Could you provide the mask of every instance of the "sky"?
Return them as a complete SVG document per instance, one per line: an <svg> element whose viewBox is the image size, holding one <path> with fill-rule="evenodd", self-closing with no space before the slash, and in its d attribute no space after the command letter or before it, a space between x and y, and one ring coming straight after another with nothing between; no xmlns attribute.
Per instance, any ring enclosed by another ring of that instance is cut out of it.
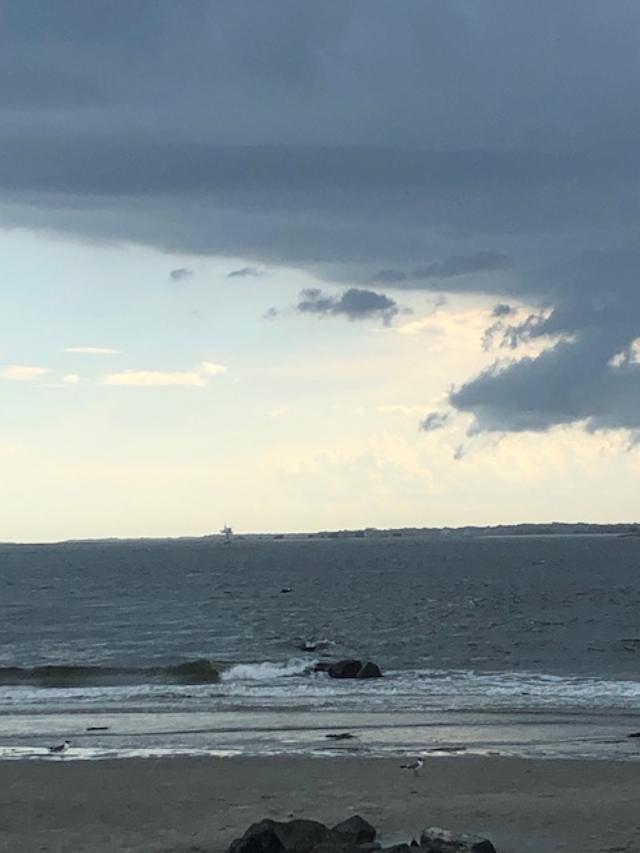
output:
<svg viewBox="0 0 640 853"><path fill-rule="evenodd" d="M93 537L201 535L230 524L239 531L302 531L358 527L450 526L559 520L637 521L640 480L640 104L640 5L634 0L401 0L189 0L0 0L0 540L37 541Z"/></svg>

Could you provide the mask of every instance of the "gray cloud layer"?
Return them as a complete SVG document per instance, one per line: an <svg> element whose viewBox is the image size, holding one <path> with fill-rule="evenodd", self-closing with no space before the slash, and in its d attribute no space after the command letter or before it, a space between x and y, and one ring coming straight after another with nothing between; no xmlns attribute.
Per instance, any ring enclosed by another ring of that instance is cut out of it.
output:
<svg viewBox="0 0 640 853"><path fill-rule="evenodd" d="M640 113L638 109L640 4L632 0L607 4L577 0L452 0L446 4L406 0L401 9L385 0L328 0L313 5L291 0L198 0L184 5L167 0L3 0L0 34L0 224L60 229L89 237L127 238L167 249L242 257L250 264L279 263L303 266L331 280L362 286L377 280L386 287L494 293L505 302L522 297L547 308L548 318L524 330L508 328L508 315L497 316L514 346L522 335L557 335L563 340L541 356L483 374L452 393L452 405L475 415L477 429L540 429L584 419L591 428L640 427L639 367L630 360L615 368L609 361L640 335L639 257L635 249L640 208Z"/></svg>
<svg viewBox="0 0 640 853"><path fill-rule="evenodd" d="M477 273L491 272L506 268L509 262L506 256L497 252L481 251L473 254L460 256L452 256L439 261L434 261L423 267L419 267L407 272L400 270L387 269L378 271L373 277L374 281L399 286L412 287L425 287L422 283L430 279L447 279Z"/></svg>

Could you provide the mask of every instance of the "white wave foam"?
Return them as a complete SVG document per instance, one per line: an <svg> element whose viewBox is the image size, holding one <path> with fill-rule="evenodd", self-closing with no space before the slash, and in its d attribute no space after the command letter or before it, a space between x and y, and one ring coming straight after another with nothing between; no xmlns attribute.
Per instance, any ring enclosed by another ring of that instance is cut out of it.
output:
<svg viewBox="0 0 640 853"><path fill-rule="evenodd" d="M271 681L282 677L301 676L309 672L315 661L304 659L292 659L285 662L266 662L247 664L238 664L231 667L221 673L221 680L225 682L234 681L256 681L260 682Z"/></svg>
<svg viewBox="0 0 640 853"><path fill-rule="evenodd" d="M618 680L524 672L488 672L427 670L387 671L383 679L365 680L333 680L323 673L309 674L313 659L294 658L286 661L234 665L222 673L220 683L197 685L136 685L50 689L44 690L33 687L0 687L0 715L22 708L55 709L78 707L111 709L119 705L128 708L171 707L183 710L244 708L383 711L550 711L555 710L600 712L605 711L640 712L640 680Z"/></svg>
<svg viewBox="0 0 640 853"><path fill-rule="evenodd" d="M384 679L369 681L352 680L336 681L323 675L306 678L294 678L286 683L278 677L284 675L302 675L309 664L305 661L290 661L285 664L261 664L235 667L230 671L220 701L232 700L280 707L291 705L340 710L358 707L371 710L481 710L548 710L552 709L627 710L640 707L640 682L627 680L603 680L597 678L562 676L521 672L486 673L428 670L387 672Z"/></svg>

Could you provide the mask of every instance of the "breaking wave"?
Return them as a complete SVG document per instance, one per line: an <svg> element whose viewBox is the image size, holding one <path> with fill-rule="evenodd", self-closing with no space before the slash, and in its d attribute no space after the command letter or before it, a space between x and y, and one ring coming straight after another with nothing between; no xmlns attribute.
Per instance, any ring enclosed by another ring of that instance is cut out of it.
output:
<svg viewBox="0 0 640 853"><path fill-rule="evenodd" d="M239 664L231 666L220 674L222 682L235 681L266 682L282 677L302 676L310 673L315 661L307 659L294 659L284 662L266 662Z"/></svg>
<svg viewBox="0 0 640 853"><path fill-rule="evenodd" d="M113 667L93 665L46 665L29 668L15 667L0 667L0 686L20 687L25 686L47 688L68 688L84 686L115 686L153 683L194 685L216 683L225 664L204 659L199 659L174 665L145 667Z"/></svg>

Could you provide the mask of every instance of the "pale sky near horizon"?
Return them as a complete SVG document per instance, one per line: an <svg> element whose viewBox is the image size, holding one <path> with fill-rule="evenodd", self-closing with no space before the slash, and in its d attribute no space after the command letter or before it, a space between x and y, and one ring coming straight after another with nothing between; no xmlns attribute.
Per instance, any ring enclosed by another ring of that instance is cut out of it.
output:
<svg viewBox="0 0 640 853"><path fill-rule="evenodd" d="M640 478L640 271L638 173L640 7L630 2L473 2L385 4L376 0L315 3L249 0L172 3L162 0L62 0L53 8L40 0L0 0L0 46L5 74L1 83L0 250L4 268L0 298L0 541L43 541L84 537L200 535L230 524L240 531L298 531L357 527L446 526L562 520L637 521Z"/></svg>

